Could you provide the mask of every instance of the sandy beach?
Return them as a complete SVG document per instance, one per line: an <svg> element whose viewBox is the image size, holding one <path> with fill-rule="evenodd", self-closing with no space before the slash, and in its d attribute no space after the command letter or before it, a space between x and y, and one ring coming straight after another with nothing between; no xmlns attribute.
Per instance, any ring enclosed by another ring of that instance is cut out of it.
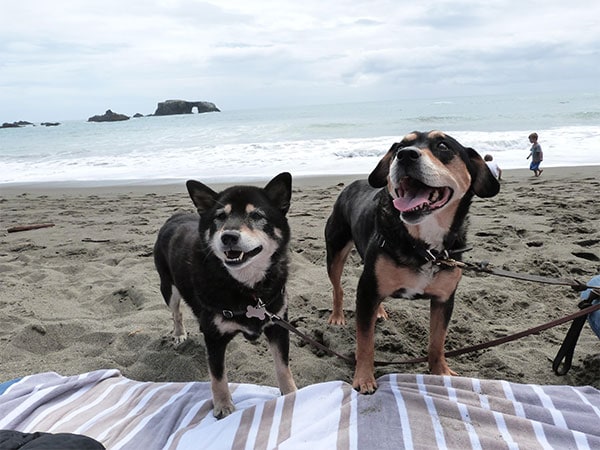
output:
<svg viewBox="0 0 600 450"><path fill-rule="evenodd" d="M203 341L190 310L183 311L191 339L174 349L169 336L172 324L170 314L159 293L158 278L153 264L152 249L159 227L174 211L194 209L182 183L170 185L126 186L92 188L39 185L14 186L0 189L0 382L29 374L52 371L67 375L114 367L130 378L145 381L208 381ZM569 277L585 282L600 272L600 218L597 197L600 190L599 167L546 168L542 176L535 179L528 170L505 171L500 194L492 199L476 199L471 207L469 241L474 249L464 256L465 261L488 261L506 270L556 277ZM325 269L324 225L335 199L343 186L359 176L294 179L292 206L288 215L292 231L290 276L288 286L290 320L296 326L344 355L354 352L354 292L362 268L355 252L346 266L345 279L347 327L327 325L331 304L331 292ZM447 344L447 351L511 334L577 311L578 295L570 289L466 272L459 286ZM497 347L449 359L450 366L462 376L541 384L591 385L600 389L600 342L586 323L576 349L571 371L561 378L552 372L551 363L568 329L568 324ZM428 330L428 301L389 300L385 304L391 320L378 323L376 333L376 360L396 360L425 355ZM228 347L227 360L229 381L276 386L272 360L264 340L251 344L239 336ZM299 387L330 380L351 381L353 370L344 362L315 349L292 336L291 368ZM378 367L376 376L391 372L425 373L426 364ZM6 231L13 226L53 222L53 227L12 233Z"/></svg>

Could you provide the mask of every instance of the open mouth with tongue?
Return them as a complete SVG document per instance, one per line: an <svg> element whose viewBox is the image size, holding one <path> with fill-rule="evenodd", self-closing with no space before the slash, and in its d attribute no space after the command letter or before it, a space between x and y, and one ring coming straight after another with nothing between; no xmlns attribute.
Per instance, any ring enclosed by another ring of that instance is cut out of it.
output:
<svg viewBox="0 0 600 450"><path fill-rule="evenodd" d="M239 250L228 250L224 251L225 258L223 262L228 265L232 266L236 266L244 263L261 252L263 248L262 246L259 246L248 252L246 252Z"/></svg>
<svg viewBox="0 0 600 450"><path fill-rule="evenodd" d="M403 178L395 191L396 197L393 201L394 207L401 212L404 219L413 220L441 208L446 205L451 198L453 193L452 189L448 187L435 187L429 186L418 180L407 176Z"/></svg>

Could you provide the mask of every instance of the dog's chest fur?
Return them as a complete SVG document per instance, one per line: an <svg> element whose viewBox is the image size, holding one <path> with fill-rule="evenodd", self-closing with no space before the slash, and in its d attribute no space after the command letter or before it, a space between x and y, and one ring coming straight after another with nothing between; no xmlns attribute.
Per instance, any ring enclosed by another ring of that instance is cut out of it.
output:
<svg viewBox="0 0 600 450"><path fill-rule="evenodd" d="M256 306L259 297L266 305L269 311L276 314L281 314L286 309L283 291L287 277L287 261L285 252L265 272L263 282L256 284L255 289L251 289L231 276L219 260L210 252L206 251L207 247L205 242L199 242L194 257L195 265L198 269L194 278L192 290L188 295L184 296L203 326L205 330L215 329L221 334L234 334L241 331L247 339L254 339L259 336L266 322L246 317L245 313L248 306ZM225 316L229 311L235 315L232 319Z"/></svg>
<svg viewBox="0 0 600 450"><path fill-rule="evenodd" d="M449 224L442 226L436 217L430 217L419 225L405 225L393 207L387 192L381 190L379 202L371 204L369 213L377 217L373 232L380 237L374 241L378 247L372 247L376 253L374 269L379 292L383 297L390 296L410 299L437 296L448 297L455 290L460 279L461 270L451 270L430 262L426 262L416 249L439 251L445 250L452 228L451 248L463 247L466 236L466 226L463 220L450 226ZM369 244L373 246L373 239Z"/></svg>
<svg viewBox="0 0 600 450"><path fill-rule="evenodd" d="M457 269L443 269L432 263L427 263L418 267L403 266L398 264L385 254L380 254L377 259L374 268L378 292L381 297L400 297L409 299L426 297L431 298L449 298L456 288L461 277L461 271Z"/></svg>

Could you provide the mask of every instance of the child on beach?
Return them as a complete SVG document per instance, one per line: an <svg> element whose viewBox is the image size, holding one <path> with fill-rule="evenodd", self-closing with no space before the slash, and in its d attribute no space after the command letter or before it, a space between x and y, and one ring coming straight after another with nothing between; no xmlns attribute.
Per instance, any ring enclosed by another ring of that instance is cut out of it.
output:
<svg viewBox="0 0 600 450"><path fill-rule="evenodd" d="M502 175L502 171L499 166L493 159L492 155L488 154L484 155L484 159L488 167L492 173L499 181L503 179L501 177Z"/></svg>
<svg viewBox="0 0 600 450"><path fill-rule="evenodd" d="M532 145L530 152L526 159L533 157L529 169L533 171L535 176L539 177L543 171L543 169L540 169L540 164L543 160L543 154L542 149L538 141L538 136L536 132L529 134L529 140Z"/></svg>

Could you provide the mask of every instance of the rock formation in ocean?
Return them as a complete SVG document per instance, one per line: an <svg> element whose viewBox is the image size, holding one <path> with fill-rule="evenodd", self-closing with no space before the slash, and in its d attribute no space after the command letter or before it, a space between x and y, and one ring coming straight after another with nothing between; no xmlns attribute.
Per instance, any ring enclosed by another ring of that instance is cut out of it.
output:
<svg viewBox="0 0 600 450"><path fill-rule="evenodd" d="M6 122L1 125L0 128L18 128L30 125L35 126L33 123L26 121L17 121L19 122L8 123Z"/></svg>
<svg viewBox="0 0 600 450"><path fill-rule="evenodd" d="M129 116L123 114L115 113L109 109L102 115L96 115L89 118L87 122L107 122L120 121L129 120Z"/></svg>
<svg viewBox="0 0 600 450"><path fill-rule="evenodd" d="M155 116L159 116L181 114L189 114L193 112L193 108L197 108L198 113L213 112L221 112L214 103L203 101L197 101L193 102L182 100L167 100L163 102L159 102L156 110L154 114Z"/></svg>

